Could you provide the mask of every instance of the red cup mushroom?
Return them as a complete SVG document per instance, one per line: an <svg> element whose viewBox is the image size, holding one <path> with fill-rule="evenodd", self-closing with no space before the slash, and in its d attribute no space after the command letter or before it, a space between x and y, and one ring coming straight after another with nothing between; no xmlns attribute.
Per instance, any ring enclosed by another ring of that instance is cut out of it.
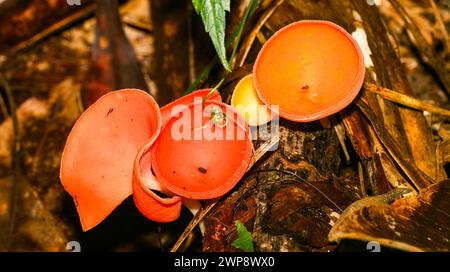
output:
<svg viewBox="0 0 450 272"><path fill-rule="evenodd" d="M252 146L249 129L244 120L231 106L215 101L206 101L204 104L200 102L191 104L177 115L168 120L163 128L159 137L152 149L152 167L157 178L166 189L180 196L191 199L210 199L219 197L230 191L237 183L245 173L250 163L252 156Z"/></svg>
<svg viewBox="0 0 450 272"><path fill-rule="evenodd" d="M357 95L363 83L365 70L363 55L357 43L350 34L341 27L333 23L325 21L306 21L293 23L276 32L265 44L259 53L253 69L254 84L259 97L266 105L279 105L279 115L292 121L303 122L318 120L333 114L345 108Z"/></svg>
<svg viewBox="0 0 450 272"><path fill-rule="evenodd" d="M133 188L134 194L133 196L135 204L139 211L150 220L160 222L170 222L176 220L180 215L182 203L190 209L194 213L198 209L200 204L190 201L183 200L181 197L175 195L160 184L160 182L154 176L151 170L151 164L152 160L151 149L153 141L142 148L136 157L134 164L134 171ZM172 102L161 108L162 124L166 123L172 116L176 116L179 112L176 107L184 108L195 101L202 101L210 93L212 89L204 89L195 91ZM222 101L219 91L215 91L209 96L208 100ZM161 192L167 196L166 198L160 196L153 191L154 190Z"/></svg>
<svg viewBox="0 0 450 272"><path fill-rule="evenodd" d="M184 199L165 188L153 175L151 169L152 160L151 149L160 132L162 122L161 111L168 120L172 114L177 114L176 106L181 106L189 104L197 100L202 101L211 89L202 90L194 92L171 103L160 110L155 100L146 92L134 89L125 89L108 93L100 98L83 113L77 121L68 136L61 160L60 178L65 189L73 198L77 208L83 230L87 231L100 223L124 200L132 194L136 206L142 214L151 220L161 222L168 222L176 220L180 214L182 203L195 213L200 207L200 202L188 199ZM220 95L216 90L209 98L215 101L221 101ZM168 197L161 197L154 191L160 191Z"/></svg>
<svg viewBox="0 0 450 272"><path fill-rule="evenodd" d="M85 231L94 227L110 214L120 203L132 194L133 162L140 149L147 144L153 142L159 134L161 125L161 115L156 101L147 93L139 90L131 89L126 89L109 93L103 96L87 109L79 118L68 136L61 160L60 177L63 185L67 192L73 197L79 214L82 227Z"/></svg>

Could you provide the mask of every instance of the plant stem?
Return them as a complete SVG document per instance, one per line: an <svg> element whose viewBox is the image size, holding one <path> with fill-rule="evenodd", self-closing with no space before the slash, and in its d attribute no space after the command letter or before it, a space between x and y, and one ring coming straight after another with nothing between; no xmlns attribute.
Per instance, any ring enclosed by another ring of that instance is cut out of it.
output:
<svg viewBox="0 0 450 272"><path fill-rule="evenodd" d="M235 42L232 51L232 53L229 61L230 65L236 54L237 50L245 25L250 17L255 12L256 8L260 1L258 0L251 0L246 8L243 19L237 27L232 33L226 42L226 47L228 50L235 40ZM186 95L194 91L202 81L206 79L209 75L214 66L218 63L217 54L212 61L205 67L195 81L191 85L182 95ZM227 71L227 74L231 72Z"/></svg>
<svg viewBox="0 0 450 272"><path fill-rule="evenodd" d="M204 108L204 105L207 100L214 92L215 91L222 85L225 79L225 77L223 77L215 87L203 98L202 103L202 108Z"/></svg>
<svg viewBox="0 0 450 272"><path fill-rule="evenodd" d="M235 57L241 38L244 27L248 20L248 19L253 13L256 8L253 8L255 4L256 1L258 6L259 5L259 1L251 0L246 8L243 19L242 20L239 25L238 31L235 44L234 45L232 53L229 60L230 67L233 69L232 63Z"/></svg>

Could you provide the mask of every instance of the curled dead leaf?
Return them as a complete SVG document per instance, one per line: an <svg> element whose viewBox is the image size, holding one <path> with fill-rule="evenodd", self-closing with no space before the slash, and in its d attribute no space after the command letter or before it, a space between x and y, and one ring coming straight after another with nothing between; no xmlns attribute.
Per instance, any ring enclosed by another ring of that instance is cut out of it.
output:
<svg viewBox="0 0 450 272"><path fill-rule="evenodd" d="M418 196L410 196L396 200L391 205L389 202L401 196L405 191L395 190L384 195L360 200L349 206L344 212L329 233L329 241L339 242L344 239L354 239L368 242L373 241L377 242L384 246L405 251L450 251L450 213L450 180L444 180L422 190Z"/></svg>

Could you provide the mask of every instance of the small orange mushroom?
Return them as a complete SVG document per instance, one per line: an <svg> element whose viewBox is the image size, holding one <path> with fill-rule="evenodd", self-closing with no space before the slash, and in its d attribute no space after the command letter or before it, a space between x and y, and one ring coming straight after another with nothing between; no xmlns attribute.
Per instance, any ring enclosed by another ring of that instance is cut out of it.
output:
<svg viewBox="0 0 450 272"><path fill-rule="evenodd" d="M246 171L252 157L252 146L249 128L241 116L230 106L217 101L208 100L203 104L202 102L190 104L185 110L168 120L162 129L159 137L152 148L152 167L157 178L166 189L180 196L191 199L210 199L222 196L231 190L239 181Z"/></svg>
<svg viewBox="0 0 450 272"><path fill-rule="evenodd" d="M273 35L265 44L259 53L253 69L255 87L259 97L267 105L279 105L279 112L280 116L293 121L306 122L322 119L343 109L356 97L363 83L365 70L363 55L357 43L350 34L341 27L333 23L325 21L307 21L293 23L283 28Z"/></svg>

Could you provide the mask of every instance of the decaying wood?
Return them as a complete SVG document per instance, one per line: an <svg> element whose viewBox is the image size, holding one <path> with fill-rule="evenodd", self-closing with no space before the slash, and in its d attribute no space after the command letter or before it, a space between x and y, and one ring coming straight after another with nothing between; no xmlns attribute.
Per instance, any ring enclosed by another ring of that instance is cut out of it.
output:
<svg viewBox="0 0 450 272"><path fill-rule="evenodd" d="M276 172L271 175L261 175L256 178L247 178L242 181L243 185L233 194L219 203L206 218L207 231L205 236L203 249L207 251L236 250L230 246L234 238L233 222L240 219L252 233L258 251L272 251L324 250L331 246L325 236L339 213L326 203L320 201L321 197L314 192L307 190L281 174ZM378 194L387 192L394 188L408 188L423 189L433 184L437 172L435 149L430 130L420 112L401 107L394 103L378 98L376 94L366 91L361 96L360 100L365 101L361 113L354 107L350 107L341 116L355 149L364 163L367 174L371 180L370 184L371 194ZM368 67L367 81L398 90L409 96L413 94L395 49L380 18L379 12L375 6L369 6L366 1L359 0L351 3L342 1L298 1L293 0L282 3L260 30L268 37L275 31L293 21L304 19L322 19L334 21L352 33L359 28L367 34L367 42L372 52L371 58L374 66ZM339 155L322 149L327 148L332 150L339 146L336 134L323 128L307 129L302 125L282 121L281 131L290 137L280 137L280 149L264 159L257 165L255 169L286 169L303 174L306 179L317 182L319 188L333 199L338 193L343 197L335 201L345 208L351 200L360 197L359 178L352 178L346 182L353 185L340 191L339 178L334 176L338 171ZM319 147L319 137L327 133L328 137ZM337 164L333 170L322 166L326 163ZM258 50L261 46L252 40L249 45ZM240 53L246 56L249 46L245 46ZM245 61L251 64L255 56L251 55ZM407 174L410 184L402 176L403 172ZM327 187L319 186L328 179ZM292 148L286 150L287 142ZM314 154L323 154L320 159ZM272 5L279 2L272 0ZM308 149L308 144L315 147Z"/></svg>
<svg viewBox="0 0 450 272"><path fill-rule="evenodd" d="M234 221L239 220L251 231L257 251L333 251L341 239L355 239L380 242L384 246L413 251L449 250L449 227L448 206L449 181L434 183L446 178L443 166L450 161L450 137L442 125L437 132L442 140L435 148L431 132L421 111L448 116L448 110L415 100L398 55L398 45L392 43L393 34L388 31L376 6L369 6L365 0L345 1L265 0L246 29L235 62L238 69L226 76L223 93L226 102L236 82L252 70L252 64L261 46L275 31L289 23L304 19L324 19L339 23L351 33L362 30L366 34L373 66L367 66L366 86L357 101L333 118L332 124L342 123L349 141L345 141L343 131L316 123L301 124L281 120L279 149L263 155L259 141L255 142L257 162L236 188L222 199L208 202L203 210L195 216L173 248L180 246L185 238L192 241L194 227L204 218L206 226L203 251L238 251L231 244L237 236ZM49 94L48 101L35 98L28 99L18 110L25 155L22 163L25 168L18 191L19 210L11 242L28 239L29 243L18 243L12 250L63 250L66 242L77 237L62 210L64 191L57 182L60 153L71 125L80 113L79 98L80 85L69 80L63 82ZM155 48L153 70L149 76L156 80L158 101L162 105L179 96L215 54L201 21L189 6L189 0L178 1L158 0L151 2L152 24L123 18L124 23L153 36ZM85 90L91 90L90 104L100 95L113 89L135 87L148 90L130 43L124 35L117 11L117 1L100 0L97 12L97 35L93 49L92 64ZM65 1L42 1L6 0L0 7L0 21L4 27L0 31L0 52L13 52L26 47L90 14L94 6L93 1L82 1L82 6L68 6ZM0 226L5 230L10 205L8 192L13 184L10 171L12 139L12 121L3 105L4 121L0 127L0 163ZM145 238L166 248L174 242L177 236L147 231ZM216 60L207 85L224 76ZM242 12L231 12L227 32L241 21ZM117 228L117 224L108 221L88 235L104 235L104 228ZM431 51L428 44L415 44L425 61ZM351 165L342 160L342 148L347 146ZM248 1L234 1L233 7L242 10ZM130 201L120 215L134 211ZM392 202L409 190L410 197ZM182 229L188 221L185 217L177 226ZM9 60L6 70L14 71L14 66ZM0 237L0 246L7 238L4 233ZM28 79L29 74L24 73L18 79ZM137 247L127 244L122 249ZM80 71L72 68L69 74ZM363 197L387 193L381 196Z"/></svg>
<svg viewBox="0 0 450 272"><path fill-rule="evenodd" d="M280 129L280 145L278 151L267 154L256 164L252 174L245 179L237 191L219 203L207 217L206 222L206 228L203 250L208 251L237 251L230 245L236 236L233 227L235 220L240 220L248 229L253 231L253 235L257 250L262 251L298 251L320 249L326 248L330 245L324 236L331 229L331 225L337 218L340 211L326 198L314 188L282 172L277 172L275 169L289 170L307 180L321 191L340 207L345 207L358 198L357 178L344 181L333 176L339 166L339 142L333 129L322 130L317 124L303 125L293 124L283 120ZM260 170L274 169L267 173L256 174Z"/></svg>
<svg viewBox="0 0 450 272"><path fill-rule="evenodd" d="M238 63L237 67L241 67L243 66L256 37L260 31L261 29L267 21L272 15L275 11L284 1L285 0L278 0L266 10L261 14L260 18L255 25L252 30L246 38L244 42L243 41L243 46L244 50L241 50L240 54L238 56Z"/></svg>
<svg viewBox="0 0 450 272"><path fill-rule="evenodd" d="M406 251L443 251L447 252L450 248L450 216L448 213L450 207L448 199L450 198L450 181L446 180L435 184L425 189L417 196L412 196L397 200L391 204L390 203L398 197L400 192L396 192L383 196L374 197L361 200L351 205L344 213L336 223L329 235L330 240L338 242L344 239L355 239L369 242L374 241L379 243L384 246Z"/></svg>
<svg viewBox="0 0 450 272"><path fill-rule="evenodd" d="M117 0L99 0L97 3L96 16L97 21L96 30L96 36L92 51L92 62L87 83L83 91L83 96L86 107L95 102L101 96L110 91L126 88L136 88L148 91L148 88L136 57L132 46L125 35L122 26L119 14L118 4Z"/></svg>
<svg viewBox="0 0 450 272"><path fill-rule="evenodd" d="M391 156L392 156L402 169L409 178L416 188L416 189L420 190L425 188L432 184L434 181L424 174L414 163L410 158L402 155L402 152L395 140L391 136L388 130L378 121L376 116L364 102L358 100L358 105L365 115L370 121L373 126L376 133L380 140L386 148Z"/></svg>

